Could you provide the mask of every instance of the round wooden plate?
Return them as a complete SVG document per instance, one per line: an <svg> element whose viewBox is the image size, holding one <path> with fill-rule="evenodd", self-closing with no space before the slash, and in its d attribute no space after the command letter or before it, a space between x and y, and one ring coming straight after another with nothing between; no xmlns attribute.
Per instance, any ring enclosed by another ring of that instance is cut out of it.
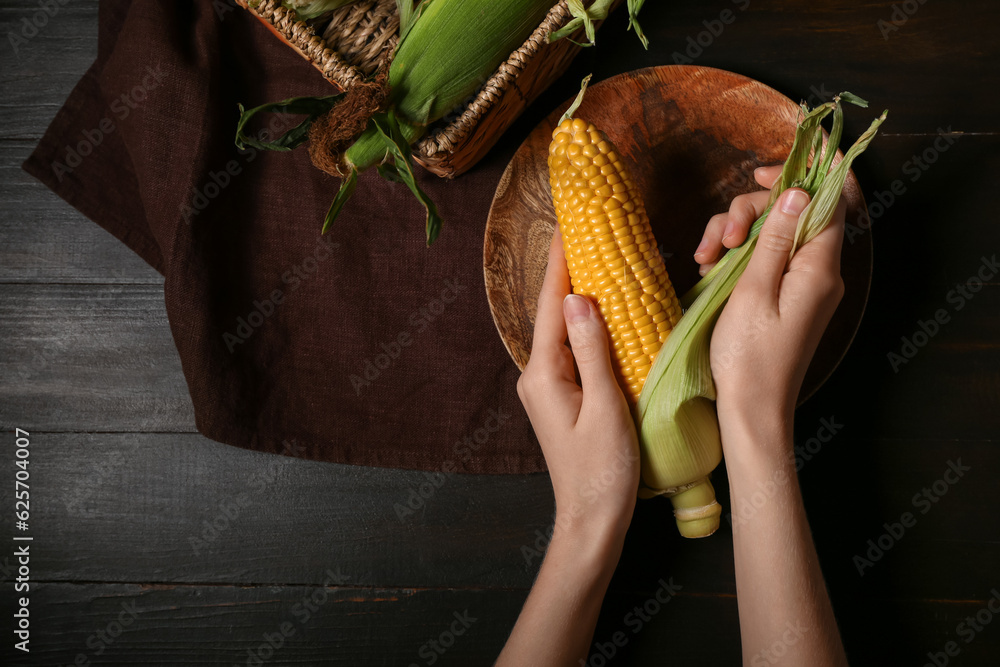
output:
<svg viewBox="0 0 1000 667"><path fill-rule="evenodd" d="M699 278L693 254L710 216L727 210L734 196L759 189L752 177L755 167L783 162L791 147L800 108L795 102L759 82L731 72L706 67L673 65L643 69L619 75L589 87L577 116L596 124L612 139L640 187L667 268L678 295L687 291ZM540 123L519 148L501 178L492 203L485 232L484 271L488 299L496 326L515 363L522 369L529 359L537 300L545 270L549 245L556 223L548 181L547 154L552 132L569 100ZM872 267L871 235L864 234L844 243L842 265L846 293L821 342L803 384L800 402L817 390L837 366L857 331L867 301ZM867 210L859 185L852 172L844 188L850 223L867 225Z"/></svg>

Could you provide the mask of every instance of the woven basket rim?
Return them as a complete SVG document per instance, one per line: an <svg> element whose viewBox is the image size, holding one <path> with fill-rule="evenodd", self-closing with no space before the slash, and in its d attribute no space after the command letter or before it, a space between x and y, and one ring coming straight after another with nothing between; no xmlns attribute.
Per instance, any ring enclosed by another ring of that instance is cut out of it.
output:
<svg viewBox="0 0 1000 667"><path fill-rule="evenodd" d="M431 158L442 153L448 153L474 130L479 120L497 104L508 89L515 86L516 78L547 42L548 34L568 24L570 13L566 0L560 0L553 5L537 28L530 34L523 44L508 57L479 89L474 99L467 103L461 113L450 121L437 127L431 126L429 133L416 143L415 151L420 158ZM318 35L312 25L298 19L294 11L281 5L280 0L262 0L252 7L248 0L236 0L245 8L266 24L281 38L315 66L327 80L342 90L365 80L365 75L356 67L347 62ZM396 40L390 40L393 48Z"/></svg>

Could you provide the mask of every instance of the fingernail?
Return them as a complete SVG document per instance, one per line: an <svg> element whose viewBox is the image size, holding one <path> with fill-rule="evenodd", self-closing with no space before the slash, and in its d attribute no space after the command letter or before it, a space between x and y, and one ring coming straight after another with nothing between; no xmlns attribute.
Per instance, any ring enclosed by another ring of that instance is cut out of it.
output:
<svg viewBox="0 0 1000 667"><path fill-rule="evenodd" d="M584 297L573 294L568 294L564 300L564 315L567 321L573 323L578 323L589 319L590 315L590 305Z"/></svg>
<svg viewBox="0 0 1000 667"><path fill-rule="evenodd" d="M707 265L703 265L699 267L699 275L704 276L708 272L708 268Z"/></svg>
<svg viewBox="0 0 1000 667"><path fill-rule="evenodd" d="M792 189L785 192L782 196L781 212L792 215L797 215L801 213L809 202L809 197L804 191L796 189Z"/></svg>
<svg viewBox="0 0 1000 667"><path fill-rule="evenodd" d="M703 238L694 253L695 257L700 254L707 248L708 244L707 239Z"/></svg>
<svg viewBox="0 0 1000 667"><path fill-rule="evenodd" d="M722 239L723 241L733 234L735 230L735 223L729 222L726 226L723 233Z"/></svg>

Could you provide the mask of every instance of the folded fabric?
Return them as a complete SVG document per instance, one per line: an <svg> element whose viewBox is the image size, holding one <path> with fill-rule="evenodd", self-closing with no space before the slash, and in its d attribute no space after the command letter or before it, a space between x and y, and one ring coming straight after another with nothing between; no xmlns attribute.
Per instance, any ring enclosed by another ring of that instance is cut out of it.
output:
<svg viewBox="0 0 1000 667"><path fill-rule="evenodd" d="M133 2L109 0L100 4L99 57L71 94L24 168L82 213L109 231L165 276L165 305L202 434L241 447L339 463L478 473L520 473L544 470L544 461L516 395L517 368L509 358L492 323L483 283L482 240L489 204L510 149L499 146L477 169L451 182L422 173L420 180L447 220L440 238L430 249L425 246L422 210L402 184L387 184L372 173L362 175L355 195L329 234L319 235L320 222L339 183L312 166L305 148L285 154L236 149L233 140L238 104L254 105L298 95L330 94L331 88L313 68L234 3L206 0ZM279 133L299 119L273 115L252 131Z"/></svg>

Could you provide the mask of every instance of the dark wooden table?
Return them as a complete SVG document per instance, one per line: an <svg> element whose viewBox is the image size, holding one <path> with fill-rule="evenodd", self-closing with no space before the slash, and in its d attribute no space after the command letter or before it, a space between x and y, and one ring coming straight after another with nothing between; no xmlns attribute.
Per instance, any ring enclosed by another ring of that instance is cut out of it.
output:
<svg viewBox="0 0 1000 667"><path fill-rule="evenodd" d="M418 512L400 519L394 507L427 480L422 473L319 464L252 453L210 442L196 432L187 391L164 312L161 277L123 246L21 171L20 165L96 53L97 0L49 2L58 9L33 36L17 41L40 10L37 0L7 0L0 9L0 58L0 423L3 433L0 491L2 602L0 661L5 664L222 665L489 665L506 638L540 563L524 553L552 523L552 497L547 475L450 478ZM875 219L871 229L849 229L874 238L875 260L869 307L851 351L830 381L797 414L796 438L802 456L801 480L822 564L853 665L996 665L1000 647L1000 521L997 517L1000 461L1000 283L995 266L1000 236L994 193L1000 178L997 114L1000 107L1000 10L985 0L899 2L675 0L647 3L642 22L653 43L644 53L616 15L564 79L539 100L488 159L502 165L537 121L572 93L587 70L599 79L638 67L682 61L734 70L813 103L846 88L892 111L884 133L855 167ZM662 503L641 503L604 608L590 665L737 665L739 644L730 529L702 542L679 539ZM30 655L13 649L17 567L14 515L15 427L29 431L31 444ZM672 580L681 590L667 605L651 604L658 587ZM849 116L848 139L868 124L866 113ZM609 642L618 630L629 640L623 649Z"/></svg>

